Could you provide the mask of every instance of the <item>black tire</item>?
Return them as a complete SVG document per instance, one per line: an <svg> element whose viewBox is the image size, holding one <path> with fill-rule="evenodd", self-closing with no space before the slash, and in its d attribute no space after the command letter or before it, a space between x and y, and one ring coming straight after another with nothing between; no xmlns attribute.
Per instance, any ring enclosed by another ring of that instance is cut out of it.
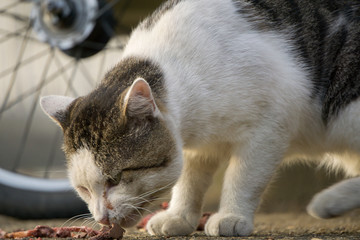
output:
<svg viewBox="0 0 360 240"><path fill-rule="evenodd" d="M7 215L23 219L67 218L88 212L86 205L74 192L67 180L53 180L29 177L6 171L0 169L1 178L0 181L0 214Z"/></svg>

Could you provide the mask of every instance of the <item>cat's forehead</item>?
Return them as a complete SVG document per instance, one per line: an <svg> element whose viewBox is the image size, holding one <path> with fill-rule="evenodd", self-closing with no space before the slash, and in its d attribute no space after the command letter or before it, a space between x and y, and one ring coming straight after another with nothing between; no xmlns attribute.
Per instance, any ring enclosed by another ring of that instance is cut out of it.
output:
<svg viewBox="0 0 360 240"><path fill-rule="evenodd" d="M81 148L69 156L70 160L68 167L68 173L73 185L75 186L80 185L87 185L96 183L100 183L105 181L100 169L96 166L93 153L89 149Z"/></svg>
<svg viewBox="0 0 360 240"><path fill-rule="evenodd" d="M74 152L83 147L90 147L99 145L103 141L107 139L111 140L114 135L119 134L119 130L125 127L122 120L122 116L120 113L120 107L117 106L116 99L108 98L104 101L98 96L89 95L81 100L81 103L75 105L70 111L70 125L64 132L64 141L65 149L70 152Z"/></svg>

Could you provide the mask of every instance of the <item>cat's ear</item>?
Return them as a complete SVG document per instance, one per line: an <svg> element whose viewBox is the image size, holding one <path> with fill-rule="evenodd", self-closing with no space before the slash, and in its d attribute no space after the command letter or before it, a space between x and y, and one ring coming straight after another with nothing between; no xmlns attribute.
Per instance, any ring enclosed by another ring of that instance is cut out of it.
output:
<svg viewBox="0 0 360 240"><path fill-rule="evenodd" d="M129 116L134 117L144 118L148 116L155 116L158 111L152 92L151 88L147 82L147 81L141 78L137 78L133 83L127 92L124 99L124 110Z"/></svg>
<svg viewBox="0 0 360 240"><path fill-rule="evenodd" d="M66 113L68 107L74 100L74 98L63 96L57 96L51 95L53 96L46 96L41 98L40 100L40 104L43 111L63 129L67 126L67 122Z"/></svg>

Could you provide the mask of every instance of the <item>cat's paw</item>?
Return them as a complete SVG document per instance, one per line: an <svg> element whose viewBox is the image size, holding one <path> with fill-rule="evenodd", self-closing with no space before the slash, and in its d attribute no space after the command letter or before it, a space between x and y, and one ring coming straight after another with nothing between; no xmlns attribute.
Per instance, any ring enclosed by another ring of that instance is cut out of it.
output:
<svg viewBox="0 0 360 240"><path fill-rule="evenodd" d="M315 195L309 204L308 203L307 210L308 214L316 218L322 218L322 219L334 217L338 216L342 214L348 210L346 206L346 201L343 200L345 199L339 199L339 196L334 195L329 192L325 190Z"/></svg>
<svg viewBox="0 0 360 240"><path fill-rule="evenodd" d="M193 216L188 218L190 219L186 219L179 214L175 214L168 211L164 211L159 213L152 217L149 221L146 228L148 232L152 235L178 236L183 235L188 235L195 231L198 221L198 217Z"/></svg>
<svg viewBox="0 0 360 240"><path fill-rule="evenodd" d="M253 229L253 225L252 220L239 215L231 214L217 213L211 216L205 226L205 233L209 236L247 236L251 233Z"/></svg>

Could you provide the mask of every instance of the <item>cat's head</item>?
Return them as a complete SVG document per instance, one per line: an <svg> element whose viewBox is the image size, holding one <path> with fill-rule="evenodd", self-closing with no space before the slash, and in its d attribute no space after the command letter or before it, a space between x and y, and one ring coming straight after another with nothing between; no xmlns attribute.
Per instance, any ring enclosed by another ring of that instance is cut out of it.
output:
<svg viewBox="0 0 360 240"><path fill-rule="evenodd" d="M69 177L72 184L82 199L86 202L95 220L102 224L119 223L124 227L132 226L138 221L142 214L146 214L153 201L160 197L171 188L179 176L181 169L181 150L164 115L166 110L157 99L148 82L141 78L133 79L132 84L119 92L118 88L103 83L89 95L75 99L67 97L55 96L42 97L41 102L42 109L64 130L64 142L63 149L66 154Z"/></svg>

